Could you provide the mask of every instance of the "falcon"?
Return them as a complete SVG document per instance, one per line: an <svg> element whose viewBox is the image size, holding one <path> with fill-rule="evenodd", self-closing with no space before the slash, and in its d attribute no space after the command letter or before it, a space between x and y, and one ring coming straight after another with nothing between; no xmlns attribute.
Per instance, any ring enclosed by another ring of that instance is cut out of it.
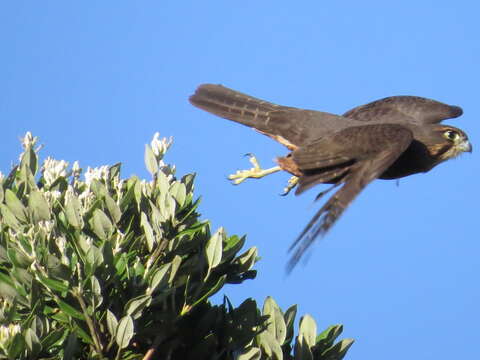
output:
<svg viewBox="0 0 480 360"><path fill-rule="evenodd" d="M219 85L205 84L198 87L196 91L189 99L194 106L221 117L248 126L286 146L290 152L285 156L276 158L278 166L265 170L261 169L255 157L251 156L252 169L241 171L228 177L237 185L248 178L259 178L278 171L283 170L293 175L285 190L285 194L296 186L295 195L299 195L318 184L333 184L330 188L317 195L317 200L333 188L340 187L317 212L291 246L292 255L286 268L291 271L315 240L326 234L358 194L374 179L396 179L422 172L427 172L440 163L457 156L463 152L472 152L472 146L465 132L455 127L439 123L443 120L458 117L464 113L460 107L417 96L394 96L381 99L352 109L340 116L326 112L283 106L264 101Z"/></svg>

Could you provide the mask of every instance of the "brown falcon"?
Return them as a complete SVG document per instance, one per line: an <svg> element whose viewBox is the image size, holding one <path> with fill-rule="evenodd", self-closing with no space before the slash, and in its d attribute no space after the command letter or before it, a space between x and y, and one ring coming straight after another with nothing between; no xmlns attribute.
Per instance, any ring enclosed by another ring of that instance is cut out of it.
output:
<svg viewBox="0 0 480 360"><path fill-rule="evenodd" d="M341 116L319 111L301 109L273 104L224 87L220 85L206 84L200 86L190 98L192 104L213 114L248 126L286 146L291 151L287 156L277 158L278 167L262 170L254 157L250 159L254 167L246 171L240 171L229 177L237 184L248 178L258 178L283 169L295 176L289 182L286 192L298 184L295 194L299 194L319 183L333 184L332 188L343 185L320 209L297 238L289 250L295 250L287 266L291 270L315 239L328 231L360 191L374 179L396 179L417 173L428 171L441 162L455 157L464 151L472 152L472 147L466 134L460 129L439 123L444 119L455 118L462 114L461 108L425 98L413 96L395 96L382 99L354 108ZM323 195L325 191L318 195L317 199Z"/></svg>

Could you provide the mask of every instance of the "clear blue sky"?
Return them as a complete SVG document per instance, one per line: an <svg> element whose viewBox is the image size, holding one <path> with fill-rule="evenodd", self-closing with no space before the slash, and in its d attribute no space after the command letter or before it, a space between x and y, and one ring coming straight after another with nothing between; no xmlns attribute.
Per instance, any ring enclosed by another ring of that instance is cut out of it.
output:
<svg viewBox="0 0 480 360"><path fill-rule="evenodd" d="M201 212L216 227L224 225L230 234L248 234L248 246L257 246L261 257L258 279L225 290L237 306L245 297L253 297L260 303L271 294L283 308L298 302L300 313L311 313L321 328L334 323L345 324L344 336L356 338L348 359L479 359L479 231L478 150L480 134L479 77L480 51L478 14L480 7L475 1L240 1L101 1L79 2L17 0L0 3L0 116L2 120L0 170L7 172L20 151L18 139L29 129L46 145L41 154L93 166L123 162L123 175L147 177L143 161L144 146L157 131L176 140L166 160L177 165L179 174L197 172L196 194L203 197ZM249 165L243 155L251 151L268 167L276 156L285 154L283 147L247 128L210 115L192 107L186 99L201 82L219 83L282 104L341 113L352 107L386 96L404 94L424 96L464 107L464 116L448 122L468 132L475 151L423 174L396 181L376 181L361 194L325 239L317 244L306 265L299 266L289 278L284 273L288 247L320 205L314 202L315 190L300 196L278 197L289 176L282 173L235 187L226 181L226 175Z"/></svg>

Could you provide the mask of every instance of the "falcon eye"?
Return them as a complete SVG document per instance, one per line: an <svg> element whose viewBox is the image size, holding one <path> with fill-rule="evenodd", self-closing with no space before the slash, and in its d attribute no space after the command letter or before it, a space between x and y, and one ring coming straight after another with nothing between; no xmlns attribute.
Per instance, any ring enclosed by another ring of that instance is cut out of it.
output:
<svg viewBox="0 0 480 360"><path fill-rule="evenodd" d="M444 137L452 141L454 141L458 139L460 135L456 132L452 130L448 130L443 133Z"/></svg>

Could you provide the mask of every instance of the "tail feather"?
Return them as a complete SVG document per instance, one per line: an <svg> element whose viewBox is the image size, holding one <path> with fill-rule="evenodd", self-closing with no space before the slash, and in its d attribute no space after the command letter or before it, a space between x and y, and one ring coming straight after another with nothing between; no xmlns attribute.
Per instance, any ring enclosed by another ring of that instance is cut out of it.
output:
<svg viewBox="0 0 480 360"><path fill-rule="evenodd" d="M284 107L267 102L247 95L227 88L221 85L205 84L198 87L196 91L189 99L193 105L216 115L262 131L267 131L266 125L271 111L279 110Z"/></svg>

